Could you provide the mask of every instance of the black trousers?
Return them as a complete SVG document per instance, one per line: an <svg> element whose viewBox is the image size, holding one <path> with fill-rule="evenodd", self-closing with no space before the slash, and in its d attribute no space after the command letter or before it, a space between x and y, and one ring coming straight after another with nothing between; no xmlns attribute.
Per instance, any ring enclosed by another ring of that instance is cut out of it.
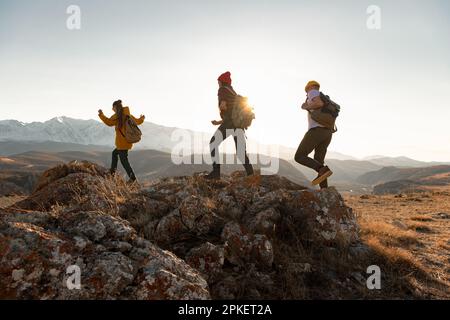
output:
<svg viewBox="0 0 450 320"><path fill-rule="evenodd" d="M131 166L128 159L128 150L122 150L114 149L112 153L111 172L115 172L117 168L119 158L122 165L130 179L135 179L135 175Z"/></svg>
<svg viewBox="0 0 450 320"><path fill-rule="evenodd" d="M229 124L223 122L218 128L213 136L210 141L210 151L214 170L220 170L219 157L219 147L222 142L232 134L236 146L237 154L238 159L242 162L247 174L253 174L253 168L249 160L246 149L246 144L244 131L240 129L235 129Z"/></svg>

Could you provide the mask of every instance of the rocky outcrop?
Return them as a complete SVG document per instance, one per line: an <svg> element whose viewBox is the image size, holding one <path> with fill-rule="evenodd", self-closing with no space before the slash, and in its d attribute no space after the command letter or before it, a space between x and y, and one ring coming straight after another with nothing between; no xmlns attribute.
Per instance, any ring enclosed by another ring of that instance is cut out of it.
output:
<svg viewBox="0 0 450 320"><path fill-rule="evenodd" d="M123 184L120 180L108 177L106 169L96 164L85 161L72 161L71 163L59 165L44 172L40 179L38 179L34 192L27 198L21 202L17 203L17 207L27 210L39 210L48 211L57 206L62 206L73 211L80 210L86 211L99 210L115 215L118 211L117 205L117 201L121 196L121 192Z"/></svg>
<svg viewBox="0 0 450 320"><path fill-rule="evenodd" d="M302 281L314 270L320 270L309 258L300 254L299 247L318 255L338 247L347 247L358 242L358 227L352 210L346 206L340 194L333 188L322 191L314 191L298 185L278 176L245 177L240 173L224 176L222 180L209 182L200 175L164 179L142 189L131 188L118 179L108 177L105 169L86 162L75 162L52 169L45 173L34 194L0 215L0 298L115 299L194 299L281 298L280 288L285 286L286 274L292 276L292 281ZM68 266L78 265L81 270L81 290L69 290L65 284Z"/></svg>
<svg viewBox="0 0 450 320"><path fill-rule="evenodd" d="M10 213L2 214L0 225L0 253L1 259L0 298L41 299L209 299L207 283L196 270L170 252L162 250L150 242L138 236L128 222L120 218L98 212L62 212L55 214L44 212ZM80 267L80 289L69 289L67 282L71 274L70 266Z"/></svg>

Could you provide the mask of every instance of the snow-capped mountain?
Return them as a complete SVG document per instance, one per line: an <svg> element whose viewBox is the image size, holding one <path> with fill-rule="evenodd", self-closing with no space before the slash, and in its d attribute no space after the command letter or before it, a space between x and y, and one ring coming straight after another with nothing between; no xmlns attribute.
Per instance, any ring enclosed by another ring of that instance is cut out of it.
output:
<svg viewBox="0 0 450 320"><path fill-rule="evenodd" d="M63 117L57 117L42 123L40 122L24 123L14 120L0 121L0 140L7 140L32 141L47 141L66 142L84 144L107 144L111 142L111 137L109 133L110 129L103 126L98 122L93 120L80 120Z"/></svg>
<svg viewBox="0 0 450 320"><path fill-rule="evenodd" d="M44 122L23 123L15 120L6 120L0 121L0 141L49 141L80 144L85 145L97 145L114 146L114 128L105 126L103 123L95 120L82 120L65 117L56 117ZM141 149L152 149L164 151L170 150L177 142L171 140L172 132L177 129L158 125L150 122L146 122L140 127L143 133L142 141L136 146ZM188 130L191 134L193 132Z"/></svg>

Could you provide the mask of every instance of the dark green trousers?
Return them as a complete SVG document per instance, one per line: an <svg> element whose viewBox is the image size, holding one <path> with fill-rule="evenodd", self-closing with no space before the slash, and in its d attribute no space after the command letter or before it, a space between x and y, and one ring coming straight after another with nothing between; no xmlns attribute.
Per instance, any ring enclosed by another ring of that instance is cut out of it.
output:
<svg viewBox="0 0 450 320"><path fill-rule="evenodd" d="M325 157L327 152L327 149L332 139L332 130L325 128L320 127L316 127L311 129L306 133L299 146L296 152L295 157L295 161L318 172L324 164ZM329 187L326 179L325 181L320 184L320 187L323 188ZM309 155L314 150L314 158L310 158Z"/></svg>

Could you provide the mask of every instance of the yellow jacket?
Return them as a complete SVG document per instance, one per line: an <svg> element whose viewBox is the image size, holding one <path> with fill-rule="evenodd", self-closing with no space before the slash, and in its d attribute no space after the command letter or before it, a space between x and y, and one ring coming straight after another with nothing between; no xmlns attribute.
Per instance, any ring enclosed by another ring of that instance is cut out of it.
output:
<svg viewBox="0 0 450 320"><path fill-rule="evenodd" d="M123 134L121 133L124 133L124 128L120 128L120 131L119 129L117 124L118 124L117 114L112 115L110 118L106 117L103 113L99 115L100 118L106 125L111 126L115 126L115 130L116 134L115 141L116 148L119 150L129 150L132 148L133 144L127 142ZM124 121L126 116L130 116L138 125L141 125L144 121L143 117L138 119L131 115L130 112L129 107L124 107L123 109L123 113Z"/></svg>

